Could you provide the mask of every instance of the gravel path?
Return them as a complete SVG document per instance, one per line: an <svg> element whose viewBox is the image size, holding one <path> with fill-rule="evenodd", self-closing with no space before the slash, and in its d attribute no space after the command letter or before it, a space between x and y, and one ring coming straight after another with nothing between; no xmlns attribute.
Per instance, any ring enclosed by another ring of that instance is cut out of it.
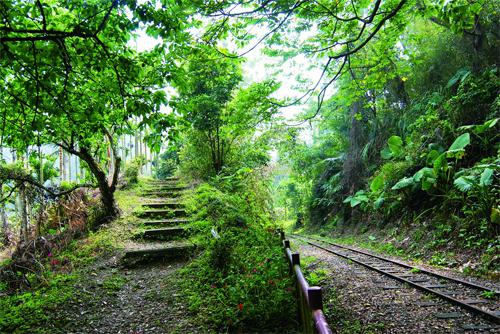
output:
<svg viewBox="0 0 500 334"><path fill-rule="evenodd" d="M450 333L499 333L500 329L478 330L480 329L465 330L463 326L472 325L485 325L484 321L464 310L415 290L385 276L311 246L295 242L295 246L302 256L312 256L315 260L308 265L308 270L323 269L326 273L326 278L320 283L324 290L324 300L327 318L332 327L337 327L340 333L427 333L431 334ZM437 318L437 313L461 313L461 318L443 319ZM359 329L352 326L354 321L359 321Z"/></svg>
<svg viewBox="0 0 500 334"><path fill-rule="evenodd" d="M183 261L172 263L157 263L130 269L119 268L112 263L104 264L89 273L87 277L77 284L78 292L73 299L63 310L58 310L57 323L59 328L53 328L49 333L85 334L90 333L128 334L179 333L209 333L208 329L194 323L192 318L188 315L177 285L176 272L184 265ZM61 328L59 327L62 323L66 324Z"/></svg>

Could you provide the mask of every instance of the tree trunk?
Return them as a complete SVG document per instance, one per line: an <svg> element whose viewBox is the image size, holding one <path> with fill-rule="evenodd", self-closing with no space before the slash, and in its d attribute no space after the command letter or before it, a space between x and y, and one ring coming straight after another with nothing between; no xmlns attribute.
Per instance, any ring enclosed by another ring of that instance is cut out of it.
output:
<svg viewBox="0 0 500 334"><path fill-rule="evenodd" d="M2 224L2 242L4 246L9 246L10 244L9 231L9 224L6 213L4 204L2 203L0 207L0 217ZM3 195L1 189L0 191L0 198Z"/></svg>
<svg viewBox="0 0 500 334"><path fill-rule="evenodd" d="M116 205L114 195L116 188L116 184L118 176L120 163L120 158L116 156L116 161L111 181L108 178L106 174L91 155L87 148L80 148L79 151L72 152L86 162L90 170L97 180L99 189L101 194L101 201L104 207L106 214L108 220L114 219L119 215L119 211Z"/></svg>
<svg viewBox="0 0 500 334"><path fill-rule="evenodd" d="M102 224L116 218L120 213L115 201L114 194L118 182L118 178L120 170L121 159L117 151L112 135L105 128L105 134L109 141L111 152L114 162L112 171L109 171L109 178L106 172L106 164L103 168L96 159L92 156L90 148L86 147L72 145L65 143L59 145L69 153L75 155L84 161L85 161L90 171L97 181L101 196L101 202L102 202L106 217L99 222L98 225Z"/></svg>
<svg viewBox="0 0 500 334"><path fill-rule="evenodd" d="M71 155L67 155L67 159L68 173L68 182L72 182L72 162Z"/></svg>
<svg viewBox="0 0 500 334"><path fill-rule="evenodd" d="M472 68L473 73L479 73L483 66L482 61L484 41L483 28L478 15L475 15L475 23L473 33L474 33L473 38L473 44L474 54Z"/></svg>
<svg viewBox="0 0 500 334"><path fill-rule="evenodd" d="M10 244L9 235L9 225L5 209L5 203L0 203L0 218L2 227L1 236L1 241L4 246L8 246ZM3 161L3 146L2 148L0 144L0 163L4 162ZM1 184L0 187L0 198L3 198L3 190Z"/></svg>
<svg viewBox="0 0 500 334"><path fill-rule="evenodd" d="M65 181L65 180L64 173L65 175L64 168L65 170L64 163L64 153L62 148L60 148L59 151L59 157L60 181L61 183Z"/></svg>
<svg viewBox="0 0 500 334"><path fill-rule="evenodd" d="M41 233L41 227L43 219L43 214L45 210L45 200L43 196L42 196L38 215L36 223L35 234L37 238ZM44 181L43 164L43 157L41 147L42 146L38 145L38 155L40 163L39 174L39 181L43 186L45 179Z"/></svg>
<svg viewBox="0 0 500 334"><path fill-rule="evenodd" d="M134 136L134 149L135 153L134 157L137 157L139 154L139 141L137 131Z"/></svg>
<svg viewBox="0 0 500 334"><path fill-rule="evenodd" d="M28 215L27 210L26 195L26 191L25 184L21 183L19 187L19 202L21 221L21 225L20 236L21 242L25 242L27 241L29 236L28 229Z"/></svg>
<svg viewBox="0 0 500 334"><path fill-rule="evenodd" d="M214 169L215 175L217 175L219 171L218 167L217 158L216 146L216 142L215 138L213 138L211 130L209 130L208 133L208 138L210 149L212 164L212 165Z"/></svg>
<svg viewBox="0 0 500 334"><path fill-rule="evenodd" d="M362 105L362 100L358 100L351 105L350 110L350 115L349 115L351 122L349 132L349 147L343 167L343 180L345 188L349 194L353 194L361 186L363 173L363 162L361 157L361 153L363 137L363 126L361 121L356 119L356 115L361 114L363 110Z"/></svg>

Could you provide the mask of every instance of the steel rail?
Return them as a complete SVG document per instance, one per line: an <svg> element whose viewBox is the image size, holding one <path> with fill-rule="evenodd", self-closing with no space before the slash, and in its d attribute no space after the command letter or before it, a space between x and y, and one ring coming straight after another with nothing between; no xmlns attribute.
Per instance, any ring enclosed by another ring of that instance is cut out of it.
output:
<svg viewBox="0 0 500 334"><path fill-rule="evenodd" d="M353 248L317 238L309 236L295 235L302 238L310 239L328 244L337 247L341 248L375 258L405 267L409 269L418 269L420 273L424 273L433 276L437 278L441 278L474 288L490 292L497 294L500 294L500 291L491 289L491 288L478 284L460 279L444 275L419 267L410 265L406 263L391 259L367 252Z"/></svg>
<svg viewBox="0 0 500 334"><path fill-rule="evenodd" d="M500 317L493 313L482 309L473 305L465 303L460 300L453 297L430 288L394 274L390 273L359 260L338 252L334 250L330 249L308 240L304 237L295 235L294 238L299 239L308 244L338 256L344 258L382 274L407 284L421 290L435 295L450 302L463 308L467 309L488 319L496 324L500 324Z"/></svg>

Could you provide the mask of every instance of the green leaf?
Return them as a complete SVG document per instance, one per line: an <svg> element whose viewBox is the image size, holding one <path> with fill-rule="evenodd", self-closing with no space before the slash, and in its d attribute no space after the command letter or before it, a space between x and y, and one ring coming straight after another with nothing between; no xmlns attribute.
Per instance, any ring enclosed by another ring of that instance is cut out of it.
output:
<svg viewBox="0 0 500 334"><path fill-rule="evenodd" d="M483 133L488 130L492 128L498 123L499 119L500 118L495 118L497 119L492 119L485 122L484 124L475 126L475 127L473 130L474 133L478 135Z"/></svg>
<svg viewBox="0 0 500 334"><path fill-rule="evenodd" d="M435 150L431 150L427 155L427 157L426 161L427 165L433 165L434 161L438 158L440 154L439 151Z"/></svg>
<svg viewBox="0 0 500 334"><path fill-rule="evenodd" d="M429 191L431 189L436 185L437 179L433 177L425 177L422 179L421 188L421 189L425 191Z"/></svg>
<svg viewBox="0 0 500 334"><path fill-rule="evenodd" d="M490 219L493 224L500 225L500 210L497 208L492 208L491 211Z"/></svg>
<svg viewBox="0 0 500 334"><path fill-rule="evenodd" d="M467 69L464 68L460 69L459 69L455 75L449 80L446 86L446 88L450 88L453 87L456 83L460 81L461 83L470 73L471 72Z"/></svg>
<svg viewBox="0 0 500 334"><path fill-rule="evenodd" d="M488 168L486 169L485 169L481 175L479 184L482 187L491 185L493 180L493 173L494 173L493 169Z"/></svg>
<svg viewBox="0 0 500 334"><path fill-rule="evenodd" d="M359 199L353 198L352 198L350 202L350 206L353 208L362 203L361 202Z"/></svg>
<svg viewBox="0 0 500 334"><path fill-rule="evenodd" d="M384 188L384 179L382 175L379 175L373 179L370 185L370 189L374 194Z"/></svg>
<svg viewBox="0 0 500 334"><path fill-rule="evenodd" d="M392 156L396 157L401 155L403 151L403 142L401 138L401 137L393 135L388 140L388 145L390 150L392 154Z"/></svg>
<svg viewBox="0 0 500 334"><path fill-rule="evenodd" d="M433 166L434 173L435 175L439 175L440 172L444 172L448 170L449 167L446 158L446 153L443 153L434 161Z"/></svg>
<svg viewBox="0 0 500 334"><path fill-rule="evenodd" d="M374 208L377 209L381 208L385 200L385 198L381 196L381 197L378 198L374 203Z"/></svg>
<svg viewBox="0 0 500 334"><path fill-rule="evenodd" d="M475 134L478 135L482 134L486 131L492 128L497 124L500 119L500 118L494 118L496 119L491 119L480 125L470 125L462 126L458 128L459 131L470 130Z"/></svg>
<svg viewBox="0 0 500 334"><path fill-rule="evenodd" d="M385 147L380 153L382 158L386 160L390 159L392 158L392 154L389 148L390 147Z"/></svg>
<svg viewBox="0 0 500 334"><path fill-rule="evenodd" d="M413 178L415 182L421 182L424 176L427 177L435 177L434 171L433 169L428 167L425 167L421 169L414 174Z"/></svg>
<svg viewBox="0 0 500 334"><path fill-rule="evenodd" d="M369 199L364 190L359 190L361 191L356 192L356 194L347 197L343 202L344 203L350 203L350 206L353 208L362 203L366 203L370 200Z"/></svg>
<svg viewBox="0 0 500 334"><path fill-rule="evenodd" d="M470 144L470 135L469 133L465 133L456 138L456 139L453 143L448 150L448 152L454 152L464 150L464 148Z"/></svg>
<svg viewBox="0 0 500 334"><path fill-rule="evenodd" d="M397 182L391 189L393 190L397 190L402 189L407 187L412 186L415 184L413 177L404 177L404 178Z"/></svg>

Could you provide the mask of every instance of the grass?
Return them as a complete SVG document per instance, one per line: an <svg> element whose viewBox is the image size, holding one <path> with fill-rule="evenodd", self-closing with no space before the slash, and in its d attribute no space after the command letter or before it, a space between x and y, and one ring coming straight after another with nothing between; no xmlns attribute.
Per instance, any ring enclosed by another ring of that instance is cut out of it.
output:
<svg viewBox="0 0 500 334"><path fill-rule="evenodd" d="M126 278L116 273L112 275L105 278L103 282L103 288L107 290L112 293L121 290L121 289L127 282Z"/></svg>
<svg viewBox="0 0 500 334"><path fill-rule="evenodd" d="M366 324L359 320L349 309L344 307L339 299L339 294L337 290L333 288L329 289L326 289L323 297L324 301L324 313L331 327L336 329L336 332L342 334L374 334L383 332L385 325L382 323L372 323Z"/></svg>
<svg viewBox="0 0 500 334"><path fill-rule="evenodd" d="M47 333L51 331L44 329L45 325L51 321L51 316L57 309L62 304L71 298L73 294L73 285L77 280L79 276L75 274L52 274L48 286L32 291L28 291L12 295L7 295L0 298L0 328L0 332L5 333Z"/></svg>
<svg viewBox="0 0 500 334"><path fill-rule="evenodd" d="M486 291L486 290L481 293L481 297L488 299L494 299L497 294L495 291Z"/></svg>
<svg viewBox="0 0 500 334"><path fill-rule="evenodd" d="M352 235L336 237L329 237L324 233L320 233L320 235L314 233L312 236L334 243L340 244L348 246L356 246L370 250L375 252L394 256L410 258L405 252L405 250L397 247L393 244L389 242L380 241L375 237L371 235L367 236L354 236Z"/></svg>
<svg viewBox="0 0 500 334"><path fill-rule="evenodd" d="M293 296L293 283L278 234L274 233L275 229L267 212L252 200L253 193L244 193L226 190L222 185L219 189L206 183L197 187L195 191L189 192L185 195L186 208L191 215L191 228L194 233L193 238L203 251L201 255L180 271L182 292L188 305L188 309L201 323L220 332L237 332L241 331L270 333L280 329L292 330L295 304Z"/></svg>

